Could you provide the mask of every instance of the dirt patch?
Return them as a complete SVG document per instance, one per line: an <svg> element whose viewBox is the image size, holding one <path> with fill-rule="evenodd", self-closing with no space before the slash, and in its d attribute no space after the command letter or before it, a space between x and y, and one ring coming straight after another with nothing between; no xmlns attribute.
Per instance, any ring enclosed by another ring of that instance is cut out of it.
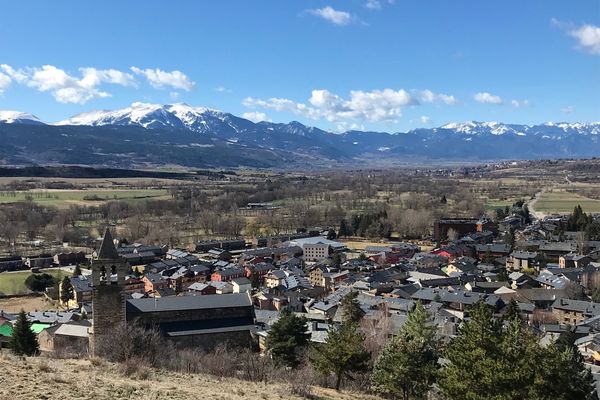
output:
<svg viewBox="0 0 600 400"><path fill-rule="evenodd" d="M54 303L49 301L45 296L27 296L25 297L10 297L0 298L0 310L11 313L20 312L22 309L28 312L35 311L43 311L58 310Z"/></svg>

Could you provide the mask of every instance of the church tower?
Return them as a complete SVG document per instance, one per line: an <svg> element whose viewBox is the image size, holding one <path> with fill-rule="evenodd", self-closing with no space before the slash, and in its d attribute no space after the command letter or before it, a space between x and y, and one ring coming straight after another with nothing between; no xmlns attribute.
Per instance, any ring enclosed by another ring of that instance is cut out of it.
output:
<svg viewBox="0 0 600 400"><path fill-rule="evenodd" d="M108 343L111 335L118 326L126 321L125 298L123 290L125 283L125 277L129 268L127 261L118 255L111 233L107 227L100 248L91 264L92 292L92 319L93 323L90 329L90 351L92 355L101 355L103 343Z"/></svg>

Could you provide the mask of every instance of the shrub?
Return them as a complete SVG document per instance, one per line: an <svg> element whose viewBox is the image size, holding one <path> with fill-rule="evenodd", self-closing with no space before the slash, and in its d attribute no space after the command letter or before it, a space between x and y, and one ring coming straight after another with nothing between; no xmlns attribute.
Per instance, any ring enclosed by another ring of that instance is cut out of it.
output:
<svg viewBox="0 0 600 400"><path fill-rule="evenodd" d="M33 291L40 292L44 291L48 287L52 287L55 283L55 279L49 274L44 273L42 274L32 274L25 279L25 284L29 289Z"/></svg>

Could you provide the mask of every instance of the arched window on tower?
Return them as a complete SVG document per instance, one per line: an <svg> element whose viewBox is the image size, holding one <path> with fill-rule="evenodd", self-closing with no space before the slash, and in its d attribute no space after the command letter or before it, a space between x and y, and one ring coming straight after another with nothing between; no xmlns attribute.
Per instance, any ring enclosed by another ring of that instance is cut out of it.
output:
<svg viewBox="0 0 600 400"><path fill-rule="evenodd" d="M101 283L105 283L107 281L106 270L106 269L103 265L100 269L100 281Z"/></svg>
<svg viewBox="0 0 600 400"><path fill-rule="evenodd" d="M112 265L111 268L111 275L110 280L111 284L117 284L118 279L117 274L117 267L114 265Z"/></svg>

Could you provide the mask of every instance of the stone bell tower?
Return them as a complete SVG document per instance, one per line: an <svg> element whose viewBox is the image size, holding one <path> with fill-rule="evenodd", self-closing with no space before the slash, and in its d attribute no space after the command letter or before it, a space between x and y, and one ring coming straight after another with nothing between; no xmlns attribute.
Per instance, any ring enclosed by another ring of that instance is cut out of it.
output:
<svg viewBox="0 0 600 400"><path fill-rule="evenodd" d="M125 298L123 290L125 283L125 277L129 268L127 261L118 255L111 233L107 227L100 248L91 263L92 295L92 319L93 323L90 329L90 351L93 356L103 355L102 346L110 342L110 337L118 326L126 321Z"/></svg>

